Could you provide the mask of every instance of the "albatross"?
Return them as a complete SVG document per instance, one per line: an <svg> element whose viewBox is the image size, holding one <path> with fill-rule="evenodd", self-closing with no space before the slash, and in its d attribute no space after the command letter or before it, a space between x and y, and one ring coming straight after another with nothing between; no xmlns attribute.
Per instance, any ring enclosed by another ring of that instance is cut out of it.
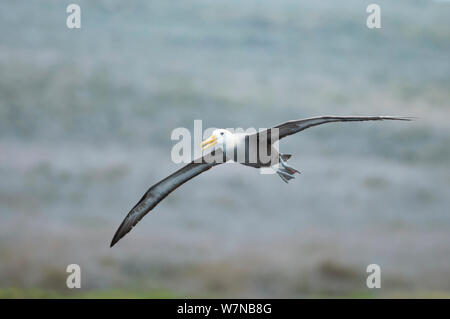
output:
<svg viewBox="0 0 450 319"><path fill-rule="evenodd" d="M297 133L311 127L327 123L338 122L370 121L393 120L408 121L412 119L408 117L380 116L360 117L323 116L289 121L271 128L252 133L233 133L225 129L218 129L213 131L211 136L201 143L202 151L211 148L210 152L194 160L169 176L150 187L138 202L127 215L117 230L110 245L111 248L134 227L138 222L167 196L177 188L194 177L220 164L232 161L254 168L273 167L277 166L276 172L285 183L295 178L294 174L300 174L298 170L287 164L290 154L283 154L279 152L275 144L283 138ZM267 155L263 161L259 153L265 146ZM241 159L237 160L237 154L241 154Z"/></svg>

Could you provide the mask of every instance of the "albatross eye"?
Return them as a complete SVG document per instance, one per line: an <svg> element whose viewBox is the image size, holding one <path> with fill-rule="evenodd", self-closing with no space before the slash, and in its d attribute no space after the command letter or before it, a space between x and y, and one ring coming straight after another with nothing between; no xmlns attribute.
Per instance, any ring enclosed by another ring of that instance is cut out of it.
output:
<svg viewBox="0 0 450 319"><path fill-rule="evenodd" d="M224 133L222 132L219 134L224 135Z"/></svg>

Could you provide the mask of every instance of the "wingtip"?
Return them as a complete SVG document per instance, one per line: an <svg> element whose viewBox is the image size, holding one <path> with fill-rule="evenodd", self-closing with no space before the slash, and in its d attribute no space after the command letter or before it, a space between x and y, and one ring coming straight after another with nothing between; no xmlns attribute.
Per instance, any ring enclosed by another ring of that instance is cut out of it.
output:
<svg viewBox="0 0 450 319"><path fill-rule="evenodd" d="M110 244L110 248L112 248L118 241L119 240L114 237L111 242Z"/></svg>
<svg viewBox="0 0 450 319"><path fill-rule="evenodd" d="M112 247L126 235L133 227L129 227L129 225L127 222L129 221L127 216L121 224L114 235L110 245L110 247Z"/></svg>
<svg viewBox="0 0 450 319"><path fill-rule="evenodd" d="M412 121L418 119L417 117L413 117L409 116L406 117L402 116L387 116L383 118L388 119L398 120L407 121Z"/></svg>
<svg viewBox="0 0 450 319"><path fill-rule="evenodd" d="M114 235L112 240L110 244L110 248L111 248L124 236L121 233L121 227L119 227L119 228Z"/></svg>

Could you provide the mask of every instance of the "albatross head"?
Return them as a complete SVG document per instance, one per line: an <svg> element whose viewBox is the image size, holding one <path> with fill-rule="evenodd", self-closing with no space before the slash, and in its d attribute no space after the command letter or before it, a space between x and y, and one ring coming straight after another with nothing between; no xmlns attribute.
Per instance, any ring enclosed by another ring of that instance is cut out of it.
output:
<svg viewBox="0 0 450 319"><path fill-rule="evenodd" d="M213 131L211 136L200 144L201 147L203 151L204 150L217 144L216 148L217 147L221 148L223 151L223 149L227 143L227 141L231 141L233 136L233 133L225 129L217 129Z"/></svg>

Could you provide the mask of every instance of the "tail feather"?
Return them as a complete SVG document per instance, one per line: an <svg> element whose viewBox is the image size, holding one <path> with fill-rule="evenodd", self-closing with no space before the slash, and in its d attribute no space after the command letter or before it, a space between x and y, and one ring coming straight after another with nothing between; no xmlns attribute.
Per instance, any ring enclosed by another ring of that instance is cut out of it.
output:
<svg viewBox="0 0 450 319"><path fill-rule="evenodd" d="M296 173L301 174L300 171L299 171L296 169L290 166L285 166L284 169L285 170L289 172L287 173L294 174Z"/></svg>
<svg viewBox="0 0 450 319"><path fill-rule="evenodd" d="M284 182L288 183L288 181L295 178L295 173L301 174L300 173L300 172L294 168L288 165L287 165L286 161L293 155L289 154L280 154L280 161L279 166L276 172Z"/></svg>
<svg viewBox="0 0 450 319"><path fill-rule="evenodd" d="M284 182L288 183L288 181L295 178L295 177L283 170L277 170L277 173Z"/></svg>

